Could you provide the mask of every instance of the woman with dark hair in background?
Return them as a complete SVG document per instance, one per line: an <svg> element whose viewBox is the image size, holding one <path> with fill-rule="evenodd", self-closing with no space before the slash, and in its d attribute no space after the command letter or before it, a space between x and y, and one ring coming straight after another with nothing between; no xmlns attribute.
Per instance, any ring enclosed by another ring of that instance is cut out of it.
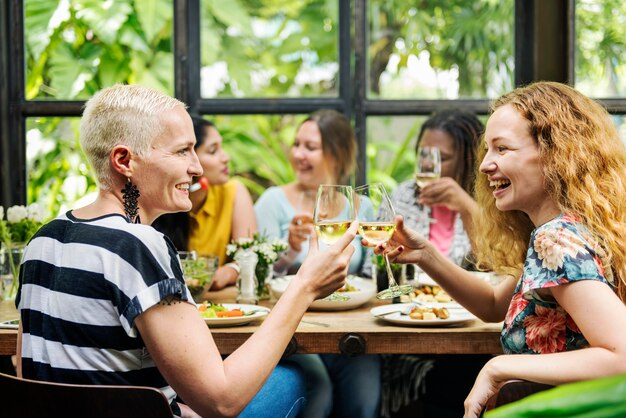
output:
<svg viewBox="0 0 626 418"><path fill-rule="evenodd" d="M238 266L233 263L224 264L226 257L226 247L231 240L243 237L251 237L257 230L252 200L247 188L235 180L230 179L228 165L230 158L222 147L222 138L212 122L197 116L192 116L194 131L196 138L195 150L203 170L203 177L209 185L191 193L192 209L189 213L182 212L162 215L153 225L156 229L168 236L179 250L194 250L201 255L217 255L220 259L220 266L213 277L211 289L217 290L229 285L234 285L238 276Z"/></svg>
<svg viewBox="0 0 626 418"><path fill-rule="evenodd" d="M402 182L390 196L397 214L403 215L405 224L425 237L447 258L458 265L468 266L472 248L471 239L472 215L478 206L472 196L472 190L478 143L484 127L474 114L458 109L445 109L431 114L421 127L415 147L416 153L423 147L435 147L441 151L441 178L430 182L420 190L414 179ZM462 414L462 401L483 364L488 360L489 356L457 356L441 357L405 355L384 355L383 360L383 416L390 416L392 407L399 408L411 401L420 400L426 416L455 417ZM371 274L371 258L364 264L364 274ZM455 374L454 384L448 382L450 372Z"/></svg>

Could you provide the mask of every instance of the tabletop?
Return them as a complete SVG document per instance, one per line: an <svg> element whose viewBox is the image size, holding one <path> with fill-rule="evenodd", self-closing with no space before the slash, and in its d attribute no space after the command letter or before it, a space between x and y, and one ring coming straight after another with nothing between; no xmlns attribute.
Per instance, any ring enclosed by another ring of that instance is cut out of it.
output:
<svg viewBox="0 0 626 418"><path fill-rule="evenodd" d="M375 317L369 312L371 308L391 302L373 299L364 305L355 309L343 311L308 311L303 318L286 350L286 354L301 353L342 353L351 355L381 353L396 354L401 353L424 354L501 354L502 350L499 338L502 324L486 323L476 319L462 326L446 327L429 327L393 325ZM262 324L258 321L247 325L210 329L221 354L228 354L234 351ZM15 354L17 331L13 330L0 329L0 355ZM216 303L234 302L236 293L234 286L210 294L210 300ZM18 314L12 301L0 301L0 321L17 318ZM263 301L262 305L270 307L275 303L272 301Z"/></svg>

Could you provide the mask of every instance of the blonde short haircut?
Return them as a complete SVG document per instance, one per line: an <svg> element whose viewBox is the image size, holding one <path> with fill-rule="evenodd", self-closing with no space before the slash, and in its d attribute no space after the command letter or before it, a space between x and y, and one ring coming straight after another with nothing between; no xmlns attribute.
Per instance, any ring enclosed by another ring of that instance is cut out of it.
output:
<svg viewBox="0 0 626 418"><path fill-rule="evenodd" d="M626 236L626 150L608 113L600 104L567 85L553 82L538 82L528 86L519 88L502 96L492 104L492 112L506 105L512 106L528 123L530 134L537 144L547 191L563 213L573 214L586 226L600 246L603 253L603 265L607 279L613 279L621 300L626 301L626 246L623 241ZM500 272L520 276L532 231L535 227L526 214L520 211L498 211L486 174L477 173L476 188L476 198L481 210L475 221L476 254L480 264ZM483 159L486 151L484 141L479 150L479 162Z"/></svg>
<svg viewBox="0 0 626 418"><path fill-rule="evenodd" d="M80 144L91 165L100 188L110 190L112 183L112 173L109 160L111 152L115 146L126 145L139 156L144 157L150 153L150 147L154 139L158 138L164 130L160 115L178 106L187 107L182 102L156 90L138 85L126 85L118 84L99 91L86 103L80 125Z"/></svg>

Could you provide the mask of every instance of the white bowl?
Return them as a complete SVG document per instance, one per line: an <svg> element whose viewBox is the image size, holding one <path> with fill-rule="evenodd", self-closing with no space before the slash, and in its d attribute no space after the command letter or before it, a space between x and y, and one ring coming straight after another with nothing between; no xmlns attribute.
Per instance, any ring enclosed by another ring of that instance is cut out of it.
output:
<svg viewBox="0 0 626 418"><path fill-rule="evenodd" d="M374 297L377 291L376 283L371 280L349 275L345 281L359 290L353 291L340 292L351 299L344 301L315 300L308 309L312 310L329 311L354 309L364 304ZM273 279L270 283L270 290L272 295L277 299L283 294L291 280L296 276L289 274L288 276L280 277Z"/></svg>

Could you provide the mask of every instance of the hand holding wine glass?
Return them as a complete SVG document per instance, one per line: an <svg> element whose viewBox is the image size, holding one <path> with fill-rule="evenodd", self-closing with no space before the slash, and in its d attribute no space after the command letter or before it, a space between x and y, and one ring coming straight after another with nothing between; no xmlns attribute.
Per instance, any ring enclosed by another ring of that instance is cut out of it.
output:
<svg viewBox="0 0 626 418"><path fill-rule="evenodd" d="M355 208L359 222L359 232L362 238L372 245L378 245L389 241L394 232L396 227L395 220L395 212L390 199L382 183L375 183L357 187L354 192ZM398 285L392 273L387 255L385 254L385 265L387 272L389 284L388 289L381 291L376 296L381 299L388 299L409 293L412 289L412 285Z"/></svg>
<svg viewBox="0 0 626 418"><path fill-rule="evenodd" d="M320 185L317 194L314 215L315 230L320 241L327 245L332 245L342 237L348 229L355 218L355 214L353 204L353 190L351 186L335 185ZM335 292L327 297L326 300L342 301L349 300L347 296Z"/></svg>

